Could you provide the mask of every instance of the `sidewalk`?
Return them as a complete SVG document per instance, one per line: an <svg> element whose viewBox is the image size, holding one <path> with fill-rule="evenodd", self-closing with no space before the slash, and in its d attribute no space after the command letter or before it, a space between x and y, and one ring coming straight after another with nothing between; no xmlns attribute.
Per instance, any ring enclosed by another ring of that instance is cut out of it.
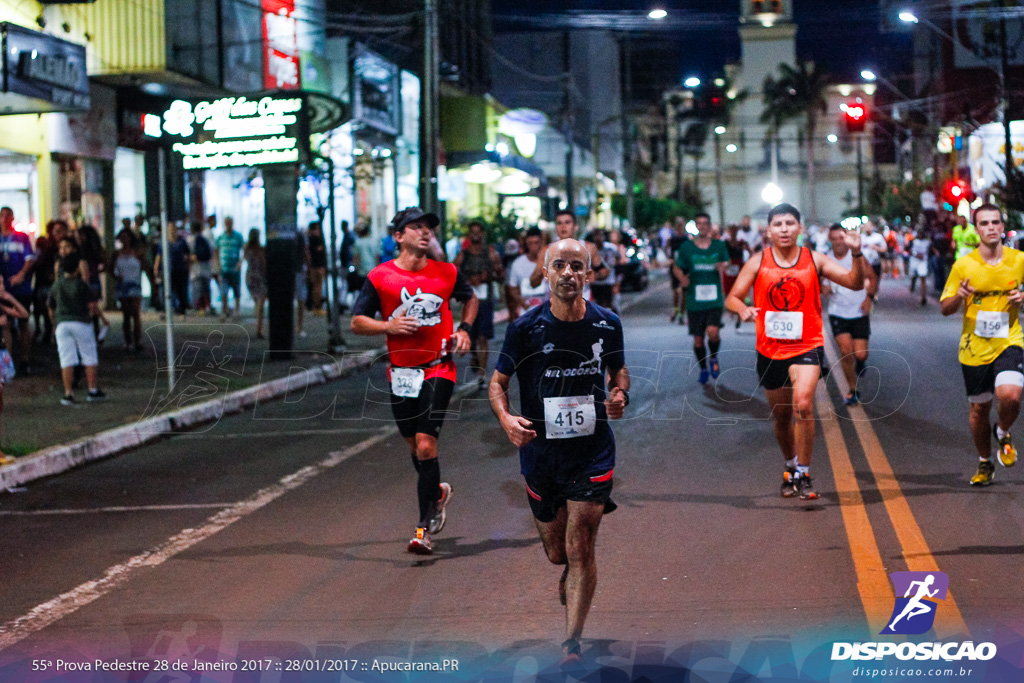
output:
<svg viewBox="0 0 1024 683"><path fill-rule="evenodd" d="M308 336L295 338L295 353L288 361L267 359L268 341L255 339L255 317L243 311L242 320L220 323L219 317L189 315L184 323L179 315L173 319L178 370L175 393L167 397L168 387L165 324L154 311L143 313L143 351L131 354L125 350L119 311L106 312L112 326L100 353L100 387L108 394L106 403L86 403L85 383L75 392L76 406L61 406L63 392L56 346L33 345L31 375L17 377L4 387L2 447L6 455L24 456L54 445L70 443L83 437L206 401L295 373L297 368L321 367L342 358L327 354L327 318L305 314L305 330ZM344 316L341 323L349 354L377 350L383 343L383 337L359 337L349 332L350 317Z"/></svg>

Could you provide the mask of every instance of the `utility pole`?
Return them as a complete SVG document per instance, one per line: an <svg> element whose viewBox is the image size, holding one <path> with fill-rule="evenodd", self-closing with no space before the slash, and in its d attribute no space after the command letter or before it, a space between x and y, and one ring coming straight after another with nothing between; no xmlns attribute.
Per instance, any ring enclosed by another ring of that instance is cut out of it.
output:
<svg viewBox="0 0 1024 683"><path fill-rule="evenodd" d="M1012 182L1011 175L1014 166L1012 150L1011 129L1010 99L1006 84L1006 75L1008 68L1007 41L1006 20L1004 16L1000 20L1000 32L1001 60L999 73L1000 93L1002 99L1005 155L1005 174L1007 186Z"/></svg>
<svg viewBox="0 0 1024 683"><path fill-rule="evenodd" d="M720 233L724 236L725 232L724 193L723 188L722 167L721 146L721 134L716 132L714 136L714 147L716 167L715 172L716 192L716 196L718 207Z"/></svg>
<svg viewBox="0 0 1024 683"><path fill-rule="evenodd" d="M632 99L631 57L630 52L630 40L628 35L621 40L622 80L623 97L621 121L622 126L623 170L626 187L626 217L630 227L635 228L635 208L633 155L631 129L629 115Z"/></svg>
<svg viewBox="0 0 1024 683"><path fill-rule="evenodd" d="M423 75L421 93L421 167L420 202L423 209L430 213L437 213L439 209L437 195L437 176L439 161L438 142L439 134L439 58L437 0L424 0L424 40ZM440 240L443 245L445 241L444 221L442 221Z"/></svg>
<svg viewBox="0 0 1024 683"><path fill-rule="evenodd" d="M864 204L863 187L862 148L862 143L863 133L856 133L856 164L858 196L858 211L863 213L865 210Z"/></svg>
<svg viewBox="0 0 1024 683"><path fill-rule="evenodd" d="M569 31L565 31L562 36L563 68L563 128L566 141L565 164L565 182L567 198L567 209L575 215L576 204L573 171L574 152L573 147L574 118L572 100L571 44L571 36Z"/></svg>

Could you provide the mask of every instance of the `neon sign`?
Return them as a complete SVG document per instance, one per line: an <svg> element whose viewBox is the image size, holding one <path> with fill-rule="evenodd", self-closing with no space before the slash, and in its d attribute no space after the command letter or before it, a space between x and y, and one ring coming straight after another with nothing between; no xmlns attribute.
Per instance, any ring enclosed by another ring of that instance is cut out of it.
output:
<svg viewBox="0 0 1024 683"><path fill-rule="evenodd" d="M303 98L266 96L258 99L249 99L244 96L192 103L180 100L173 102L163 116L163 130L169 137L182 139L173 143L170 149L183 156L183 165L186 170L270 165L284 163L296 163L300 161L300 141L309 138L301 133L305 126Z"/></svg>

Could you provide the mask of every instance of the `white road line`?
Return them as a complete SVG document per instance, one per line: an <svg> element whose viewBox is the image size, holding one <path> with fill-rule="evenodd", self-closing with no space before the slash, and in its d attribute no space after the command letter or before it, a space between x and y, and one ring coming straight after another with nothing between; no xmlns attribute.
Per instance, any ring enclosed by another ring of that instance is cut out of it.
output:
<svg viewBox="0 0 1024 683"><path fill-rule="evenodd" d="M329 429L314 429L287 431L265 432L252 432L225 434L195 433L183 433L169 435L175 439L200 439L204 440L217 439L265 438L287 436L305 436L338 435L379 431L383 426L379 423L375 426Z"/></svg>
<svg viewBox="0 0 1024 683"><path fill-rule="evenodd" d="M0 651L11 646L110 593L133 578L141 570L155 567L217 533L337 465L384 440L397 432L394 427L383 428L379 433L343 450L330 453L327 458L316 464L301 468L273 485L256 492L253 496L224 509L207 519L205 524L197 528L186 528L165 542L107 570L101 578L92 580L37 606L24 615L0 626Z"/></svg>
<svg viewBox="0 0 1024 683"><path fill-rule="evenodd" d="M75 515L132 512L155 512L200 509L224 509L234 504L232 503L222 502L218 503L182 504L154 505L126 506L112 506L95 508L67 509L15 510L0 510L0 517L43 516Z"/></svg>

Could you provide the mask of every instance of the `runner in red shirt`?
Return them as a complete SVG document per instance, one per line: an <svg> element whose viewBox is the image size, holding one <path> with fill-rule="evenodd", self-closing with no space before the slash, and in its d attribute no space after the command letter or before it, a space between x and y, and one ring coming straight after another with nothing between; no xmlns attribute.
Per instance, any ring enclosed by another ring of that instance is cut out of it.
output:
<svg viewBox="0 0 1024 683"><path fill-rule="evenodd" d="M451 485L440 481L437 444L447 408L453 392L456 374L451 352L465 353L470 347L469 330L477 314L478 302L471 289L453 265L427 258L434 229L439 223L438 217L413 206L397 213L392 222L393 235L400 248L399 256L371 270L353 307L352 332L363 335L386 335L390 363L391 407L400 433L412 449L412 459L418 475L419 523L407 550L419 554L432 554L431 534L440 532L446 521L445 510L452 493ZM453 336L453 318L449 305L452 298L464 303L462 321ZM380 312L381 320L374 318Z"/></svg>
<svg viewBox="0 0 1024 683"><path fill-rule="evenodd" d="M825 255L797 245L797 238L802 229L799 210L788 204L781 204L770 210L768 232L772 247L755 254L743 267L726 301L726 307L748 322L756 321L759 384L764 387L774 423L775 435L786 463L781 493L783 497L799 496L803 500L818 499L809 473L815 432L813 403L815 389L824 359L824 342L820 290L820 276L853 290L863 290L866 264L862 257L860 233L847 231L844 236L853 256L852 270L847 270ZM747 307L743 301L754 286L754 307Z"/></svg>

